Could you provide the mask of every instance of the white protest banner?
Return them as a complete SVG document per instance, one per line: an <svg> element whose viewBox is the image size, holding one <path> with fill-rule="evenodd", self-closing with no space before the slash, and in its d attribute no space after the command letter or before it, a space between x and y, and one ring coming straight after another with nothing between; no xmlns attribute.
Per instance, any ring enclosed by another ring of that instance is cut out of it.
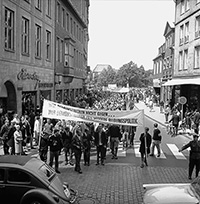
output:
<svg viewBox="0 0 200 204"><path fill-rule="evenodd" d="M94 122L112 124L122 125L133 126L143 126L144 122L144 112L143 110L139 110L117 111L109 111L85 109L69 106L50 101L46 100L44 100L43 107L42 116L46 118L65 120L79 121L88 122Z"/></svg>

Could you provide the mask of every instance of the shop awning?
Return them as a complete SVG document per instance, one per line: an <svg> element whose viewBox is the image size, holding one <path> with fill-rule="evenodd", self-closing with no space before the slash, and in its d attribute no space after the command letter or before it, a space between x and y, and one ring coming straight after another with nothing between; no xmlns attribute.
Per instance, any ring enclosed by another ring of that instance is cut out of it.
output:
<svg viewBox="0 0 200 204"><path fill-rule="evenodd" d="M191 84L196 85L200 85L200 77L198 78L191 78L173 79L169 81L165 82L167 83L162 84L162 86L167 86L182 85Z"/></svg>

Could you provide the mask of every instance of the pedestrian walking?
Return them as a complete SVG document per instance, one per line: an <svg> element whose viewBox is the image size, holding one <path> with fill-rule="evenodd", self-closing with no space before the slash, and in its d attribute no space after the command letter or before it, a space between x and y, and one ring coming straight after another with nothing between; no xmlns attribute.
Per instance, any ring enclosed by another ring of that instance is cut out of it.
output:
<svg viewBox="0 0 200 204"><path fill-rule="evenodd" d="M84 165L90 166L90 157L91 147L91 143L93 139L92 140L91 130L90 132L89 127L86 127L83 133L83 149L84 149L83 151Z"/></svg>
<svg viewBox="0 0 200 204"><path fill-rule="evenodd" d="M101 165L104 165L105 156L106 150L107 140L106 133L103 128L103 124L99 124L99 125L96 130L94 134L94 143L96 147L97 153L97 160L96 165L99 165L99 160L101 157Z"/></svg>
<svg viewBox="0 0 200 204"><path fill-rule="evenodd" d="M196 176L197 178L200 170L200 141L198 139L199 135L195 134L193 136L193 140L188 143L182 147L179 151L180 152L190 147L189 162L188 180L189 179L191 180L192 178L192 174L195 166L196 168Z"/></svg>
<svg viewBox="0 0 200 204"><path fill-rule="evenodd" d="M76 171L81 174L82 174L81 165L80 166L81 157L83 149L83 145L82 136L81 127L82 126L79 125L75 126L75 128L73 132L74 133L72 139L72 146L75 157L75 171Z"/></svg>
<svg viewBox="0 0 200 204"><path fill-rule="evenodd" d="M118 159L117 155L118 151L119 140L120 141L122 137L122 136L119 126L115 125L111 125L108 130L108 136L110 136L110 146L112 155L112 159Z"/></svg>
<svg viewBox="0 0 200 204"><path fill-rule="evenodd" d="M8 132L8 141L7 143L9 147L9 152L11 155L15 155L15 147L14 134L15 130L16 132L15 121L12 120L10 123L9 129Z"/></svg>
<svg viewBox="0 0 200 204"><path fill-rule="evenodd" d="M65 125L63 127L61 131L61 135L63 146L63 148L65 156L65 162L66 166L68 164L73 165L72 160L72 146L71 148L72 136L73 136L71 130L70 132L70 128L64 123Z"/></svg>
<svg viewBox="0 0 200 204"><path fill-rule="evenodd" d="M147 159L147 157L150 152L150 148L152 140L152 136L149 133L149 128L147 127L145 127L145 132L141 134L140 138L139 138L141 143L140 144L139 153L140 151L141 157L141 166L139 167L143 168L145 165L148 166Z"/></svg>
<svg viewBox="0 0 200 204"><path fill-rule="evenodd" d="M0 130L0 138L3 142L3 147L4 155L10 154L9 153L9 147L7 143L8 141L8 137L9 125L9 121L7 118L4 122L4 123Z"/></svg>
<svg viewBox="0 0 200 204"><path fill-rule="evenodd" d="M162 138L160 129L158 129L158 125L156 122L154 125L153 136L152 140L153 139L152 143L151 154L148 156L154 156L154 150L156 146L158 154L157 157L160 157L161 153L160 147L161 141Z"/></svg>
<svg viewBox="0 0 200 204"><path fill-rule="evenodd" d="M171 111L169 105L166 105L165 110L164 108L165 119L165 123L168 123L169 119L169 116Z"/></svg>
<svg viewBox="0 0 200 204"><path fill-rule="evenodd" d="M173 113L172 117L169 121L169 124L171 121L174 128L174 132L173 130L174 134L172 135L177 135L178 133L178 129L179 125L180 117L178 113L178 110L174 110Z"/></svg>
<svg viewBox="0 0 200 204"><path fill-rule="evenodd" d="M59 129L55 128L54 127L53 134L49 136L49 141L50 151L50 155L49 164L52 168L53 164L54 158L55 160L55 169L56 173L60 173L59 168L59 155L61 150L63 146L62 144L61 135Z"/></svg>
<svg viewBox="0 0 200 204"><path fill-rule="evenodd" d="M199 108L197 108L193 117L194 126L194 130L196 134L199 134L199 129L200 119L200 115Z"/></svg>
<svg viewBox="0 0 200 204"><path fill-rule="evenodd" d="M18 124L15 125L16 129L14 133L14 137L15 149L15 153L16 155L20 155L23 153L22 149L23 151L22 146L22 140L23 142L22 131L20 129L20 125Z"/></svg>

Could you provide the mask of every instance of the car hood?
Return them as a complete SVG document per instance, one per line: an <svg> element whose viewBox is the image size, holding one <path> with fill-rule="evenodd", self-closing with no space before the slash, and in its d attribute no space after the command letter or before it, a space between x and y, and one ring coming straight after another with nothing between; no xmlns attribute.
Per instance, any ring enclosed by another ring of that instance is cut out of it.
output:
<svg viewBox="0 0 200 204"><path fill-rule="evenodd" d="M157 187L146 191L144 195L144 203L147 204L158 204L177 203L182 203L180 204L189 203L198 203L198 199L196 197L189 184L187 185L180 185L176 186L176 185Z"/></svg>

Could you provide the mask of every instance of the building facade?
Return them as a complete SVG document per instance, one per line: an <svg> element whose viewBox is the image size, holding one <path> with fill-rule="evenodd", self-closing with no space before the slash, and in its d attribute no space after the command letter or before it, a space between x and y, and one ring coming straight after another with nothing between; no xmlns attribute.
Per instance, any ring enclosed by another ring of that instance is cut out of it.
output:
<svg viewBox="0 0 200 204"><path fill-rule="evenodd" d="M187 100L187 105L189 109L193 109L199 107L200 107L199 103L200 99L200 0L195 0L191 1L187 0L178 0L174 2L176 2L175 27L175 35L174 58L174 74L173 79L165 84L167 86L173 86L173 90L172 94L173 94L174 103L178 102L179 97L184 96ZM187 107L185 105L184 109Z"/></svg>
<svg viewBox="0 0 200 204"><path fill-rule="evenodd" d="M59 102L62 102L69 97L72 100L77 95L84 92L85 81L86 77L86 72L88 68L87 64L88 42L88 18L89 0L26 0L2 0L0 3L0 22L1 28L0 37L1 41L0 56L0 113L11 112L16 112L20 115L42 107L43 98Z"/></svg>
<svg viewBox="0 0 200 204"><path fill-rule="evenodd" d="M47 0L43 1L19 0L2 0L0 3L0 22L1 26L0 39L0 86L0 107L1 112L13 111L21 114L31 110L35 110L40 104L41 99L44 97L53 100L54 74L54 56L53 52L54 48L54 36L55 24L54 1Z"/></svg>
<svg viewBox="0 0 200 204"><path fill-rule="evenodd" d="M56 40L55 59L55 100L58 102L62 102L66 103L70 101L73 101L75 97L85 92L85 82L87 78L87 70L88 40L89 42L88 31L88 18L89 0L74 0L76 1L56 0L56 31L55 36Z"/></svg>
<svg viewBox="0 0 200 204"><path fill-rule="evenodd" d="M174 67L174 44L175 34L175 30L167 21L166 26L164 32L165 43L159 47L157 57L153 59L153 65L154 63L153 72L153 78L154 76L153 82L153 86L156 93L160 95L160 100L165 101L172 98L172 87L168 86L163 86L164 83L172 79Z"/></svg>

